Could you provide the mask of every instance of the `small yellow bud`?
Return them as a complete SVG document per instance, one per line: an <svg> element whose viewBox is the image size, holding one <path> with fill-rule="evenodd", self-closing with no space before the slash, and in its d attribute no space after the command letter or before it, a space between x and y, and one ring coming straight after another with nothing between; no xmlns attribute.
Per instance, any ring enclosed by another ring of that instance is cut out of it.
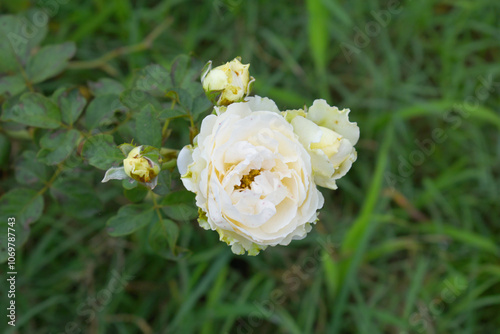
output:
<svg viewBox="0 0 500 334"><path fill-rule="evenodd" d="M239 58L236 58L225 64L212 69L208 68L207 72L202 76L202 84L207 96L211 99L213 103L219 106L228 105L234 102L241 102L250 93L250 85L255 79L249 75L249 68L250 64L245 65L241 63Z"/></svg>
<svg viewBox="0 0 500 334"><path fill-rule="evenodd" d="M125 173L130 177L140 182L147 183L151 182L160 172L160 168L158 164L154 162L150 159L141 155L141 151L142 145L131 150L128 155L126 159L123 160L124 168Z"/></svg>

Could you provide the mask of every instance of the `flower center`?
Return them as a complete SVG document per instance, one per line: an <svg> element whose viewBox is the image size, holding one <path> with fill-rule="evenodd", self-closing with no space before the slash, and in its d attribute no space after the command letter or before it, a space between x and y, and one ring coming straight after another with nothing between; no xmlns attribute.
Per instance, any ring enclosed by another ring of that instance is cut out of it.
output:
<svg viewBox="0 0 500 334"><path fill-rule="evenodd" d="M251 189L251 185L254 180L256 176L260 175L261 171L259 168L259 170L255 169L251 169L248 174L243 176L240 181L240 185L234 187L235 190L246 189Z"/></svg>

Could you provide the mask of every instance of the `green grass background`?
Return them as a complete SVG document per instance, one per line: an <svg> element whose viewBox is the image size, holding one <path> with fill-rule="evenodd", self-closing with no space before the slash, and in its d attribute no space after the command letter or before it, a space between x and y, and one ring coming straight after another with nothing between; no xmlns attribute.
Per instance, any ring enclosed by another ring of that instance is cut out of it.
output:
<svg viewBox="0 0 500 334"><path fill-rule="evenodd" d="M5 315L0 320L1 333L373 333L497 333L500 326L500 266L498 245L500 238L500 2L493 0L401 1L385 26L377 25L374 14L389 10L389 2L368 0L248 1L240 0L172 1L62 0L49 24L49 33L45 44L72 40L78 45L76 60L93 60L116 48L140 43L157 25L166 20L169 25L149 49L117 56L107 63L113 68L69 69L59 79L46 82L42 88L49 93L62 83L82 84L111 74L120 81L131 82L134 72L151 63L169 64L177 54L190 54L201 62L212 59L216 65L240 55L257 80L253 93L275 99L282 110L310 105L315 98L326 98L330 104L352 109L351 118L361 129L357 163L339 183L338 191L323 191L326 202L317 225L305 240L292 242L288 247L270 248L256 257L234 256L226 245L218 241L216 233L202 230L195 221L181 225L180 244L191 250L191 256L173 262L148 252L139 235L116 239L107 235L104 223L118 208L112 205L96 217L80 221L62 215L56 206L47 207L41 220L33 225L31 237L18 256L17 302L19 315L17 328L7 328ZM43 8L46 2L23 1L1 2L1 13L15 13L34 7ZM110 288L115 272L128 282L123 290ZM368 24L371 33L355 50L358 30L365 32ZM349 59L343 54L342 45L354 50ZM173 142L173 148L185 144ZM2 296L6 286L2 278Z"/></svg>

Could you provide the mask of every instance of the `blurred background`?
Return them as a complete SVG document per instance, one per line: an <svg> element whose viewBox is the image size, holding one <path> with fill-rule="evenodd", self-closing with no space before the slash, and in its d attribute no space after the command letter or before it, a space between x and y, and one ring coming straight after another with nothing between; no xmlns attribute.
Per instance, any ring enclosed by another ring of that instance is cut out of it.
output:
<svg viewBox="0 0 500 334"><path fill-rule="evenodd" d="M351 109L350 118L360 126L361 138L357 146L358 159L348 174L338 182L338 191L323 191L326 201L318 222L306 239L292 242L288 247L269 248L256 257L235 256L214 232L200 229L195 220L182 224L178 243L190 250L189 256L173 261L149 251L140 234L122 238L108 236L104 222L118 207L120 193L110 191L103 211L87 220L61 215L56 205L46 208L41 219L33 225L30 238L18 256L17 301L19 316L16 328L7 328L4 316L0 328L3 333L398 333L497 333L500 326L500 262L499 257L500 223L500 1L434 1L314 0L303 1L221 0L193 1L102 0L84 1L56 0L26 1L1 1L0 13L18 13L40 8L50 15L46 44L74 41L78 50L68 70L42 87L48 93L67 83L83 85L107 76L128 84L139 69L154 62L168 67L178 54L188 54L201 64L211 59L217 66L240 55L256 79L253 94L273 98L282 110L300 108L324 97L331 105ZM5 193L13 174L3 169L0 192ZM178 149L186 142L169 143ZM7 285L2 277L2 296ZM109 58L99 58L113 51Z"/></svg>

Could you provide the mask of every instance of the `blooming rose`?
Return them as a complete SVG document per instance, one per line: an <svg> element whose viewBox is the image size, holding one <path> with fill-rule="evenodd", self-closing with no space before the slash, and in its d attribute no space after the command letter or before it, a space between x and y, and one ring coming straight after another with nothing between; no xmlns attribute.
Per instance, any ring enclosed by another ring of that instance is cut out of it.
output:
<svg viewBox="0 0 500 334"><path fill-rule="evenodd" d="M240 62L239 58L235 58L234 60L211 70L211 61L207 70L202 77L202 85L208 97L217 105L228 105L234 102L241 102L249 93L250 89L250 85L254 80L249 74L249 68L250 64L245 65Z"/></svg>
<svg viewBox="0 0 500 334"><path fill-rule="evenodd" d="M120 180L125 179L135 180L143 184L151 189L155 188L157 184L157 177L160 171L160 164L159 166L160 159L158 150L149 146L140 146L133 148L126 144L130 150L126 159L123 160L123 167L113 167L107 170L104 178L101 182L106 182L112 179Z"/></svg>
<svg viewBox="0 0 500 334"><path fill-rule="evenodd" d="M199 222L203 228L215 230L219 233L220 239L232 246L232 251L237 254L242 254L247 250L249 255L255 255L268 246L287 245L291 240L304 238L317 218L317 210L323 206L323 197L317 189L312 176L311 161L309 155L294 133L293 128L279 113L275 103L268 99L257 98L248 98L249 102L233 103L221 115L209 115L203 121L200 133L195 139L194 147L188 145L182 149L178 157L178 166L185 187L196 194L196 204L201 209Z"/></svg>
<svg viewBox="0 0 500 334"><path fill-rule="evenodd" d="M345 175L351 167L357 156L354 146L358 141L360 133L357 124L349 122L348 115L350 111L349 109L340 110L336 107L329 106L325 100L315 100L313 104L306 112L302 110L291 110L284 112L284 116L292 125L300 141L311 156L312 167L315 181L317 185L332 189L337 189L336 180Z"/></svg>

